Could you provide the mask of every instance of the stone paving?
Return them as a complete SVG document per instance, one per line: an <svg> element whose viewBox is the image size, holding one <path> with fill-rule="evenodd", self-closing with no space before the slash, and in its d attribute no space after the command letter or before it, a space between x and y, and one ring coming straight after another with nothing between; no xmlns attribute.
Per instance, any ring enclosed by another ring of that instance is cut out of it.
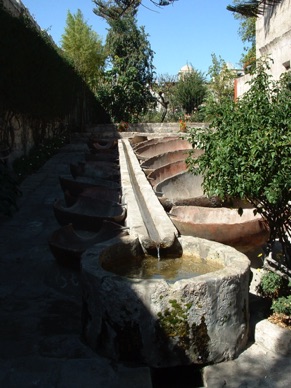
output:
<svg viewBox="0 0 291 388"><path fill-rule="evenodd" d="M58 175L69 174L69 163L83 160L84 146L71 145L66 147L43 166L40 171L26 179L20 186L23 194L19 201L19 210L12 218L0 217L0 301L1 305L0 316L0 386L4 388L55 387L61 388L98 387L114 388L131 387L151 387L149 368L129 368L120 364L113 364L108 360L98 356L83 343L81 337L81 297L79 273L59 267L51 254L47 241L51 233L59 227L55 219L52 206L55 199L64 197L58 181Z"/></svg>

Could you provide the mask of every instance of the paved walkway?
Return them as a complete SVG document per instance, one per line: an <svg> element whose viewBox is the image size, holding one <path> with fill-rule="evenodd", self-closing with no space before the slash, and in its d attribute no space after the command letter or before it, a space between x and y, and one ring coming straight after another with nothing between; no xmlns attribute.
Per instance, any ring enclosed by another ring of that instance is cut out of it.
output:
<svg viewBox="0 0 291 388"><path fill-rule="evenodd" d="M118 364L114 364L92 352L81 340L81 298L79 274L59 267L50 252L47 240L51 233L59 227L55 219L52 206L55 199L64 197L58 182L58 175L69 174L69 163L84 159L84 147L75 145L66 147L49 161L45 165L38 173L31 176L23 182L21 188L23 195L19 200L20 210L10 219L4 217L0 218L0 301L1 305L0 316L0 388L29 388L33 387L50 388L95 388L100 387L111 388L147 388L151 387L149 368L129 368Z"/></svg>
<svg viewBox="0 0 291 388"><path fill-rule="evenodd" d="M69 163L83 160L84 146L74 144L65 147L38 172L25 180L21 187L23 195L19 200L20 209L12 218L0 217L0 304L0 388L30 388L34 387L49 388L152 388L149 368L143 367L132 368L119 364L115 364L95 354L81 341L81 302L80 278L78 273L59 267L50 252L47 241L51 233L59 227L53 213L52 205L55 199L64 197L58 182L58 175L69 174ZM254 344L235 360L206 368L204 374L204 385L210 388L228 387L235 388L243 387L254 388L262 387L275 388L286 388L290 386L291 358L279 356ZM260 311L254 304L255 318L260 317ZM166 385L155 385L154 388L166 387ZM170 387L183 388L179 384Z"/></svg>

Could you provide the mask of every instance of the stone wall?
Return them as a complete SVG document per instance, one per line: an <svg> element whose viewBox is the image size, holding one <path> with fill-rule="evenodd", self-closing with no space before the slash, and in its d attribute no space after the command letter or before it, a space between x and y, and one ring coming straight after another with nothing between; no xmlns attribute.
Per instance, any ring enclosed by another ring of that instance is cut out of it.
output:
<svg viewBox="0 0 291 388"><path fill-rule="evenodd" d="M179 123L140 123L136 124L129 124L128 131L119 133L117 130L117 125L113 124L101 124L87 129L86 133L89 134L100 135L100 137L110 137L118 135L126 138L126 134L130 135L134 133L141 133L152 134L157 135L158 134L179 133L180 129ZM204 128L209 125L206 123L187 123L188 127Z"/></svg>
<svg viewBox="0 0 291 388"><path fill-rule="evenodd" d="M25 8L21 1L19 0L3 0L3 6L13 15L18 17Z"/></svg>
<svg viewBox="0 0 291 388"><path fill-rule="evenodd" d="M268 6L263 15L258 18L256 24L256 51L257 58L269 55L273 60L275 62L271 64L270 72L275 80L279 79L281 74L290 69L291 53L291 0L282 0L282 2L273 7Z"/></svg>
<svg viewBox="0 0 291 388"><path fill-rule="evenodd" d="M235 96L236 98L241 96L249 90L250 86L248 82L251 80L251 75L249 74L247 74L239 78L235 79Z"/></svg>
<svg viewBox="0 0 291 388"><path fill-rule="evenodd" d="M291 0L282 0L281 3L274 6L267 6L263 15L257 18L256 27L256 55L257 59L263 56L269 56L273 61L270 65L270 73L274 80L278 80L281 74L289 70L290 70L291 54ZM248 74L242 77L241 77L236 80L236 97L238 97L245 93L249 88L248 82L251 76Z"/></svg>

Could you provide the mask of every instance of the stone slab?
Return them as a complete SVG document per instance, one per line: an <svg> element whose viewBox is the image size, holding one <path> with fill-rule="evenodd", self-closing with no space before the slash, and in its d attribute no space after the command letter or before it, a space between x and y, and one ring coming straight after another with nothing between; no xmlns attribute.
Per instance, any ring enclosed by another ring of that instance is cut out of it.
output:
<svg viewBox="0 0 291 388"><path fill-rule="evenodd" d="M291 330L284 328L272 323L266 319L257 323L255 333L255 340L257 344L261 346L267 350L283 356L291 356ZM291 378L291 370L290 372L290 380Z"/></svg>
<svg viewBox="0 0 291 388"><path fill-rule="evenodd" d="M209 388L221 388L225 387L230 388L286 388L290 387L291 358L277 355L264 349L256 344L254 344L246 350L235 360L215 365L208 366L203 369L203 379L204 387Z"/></svg>

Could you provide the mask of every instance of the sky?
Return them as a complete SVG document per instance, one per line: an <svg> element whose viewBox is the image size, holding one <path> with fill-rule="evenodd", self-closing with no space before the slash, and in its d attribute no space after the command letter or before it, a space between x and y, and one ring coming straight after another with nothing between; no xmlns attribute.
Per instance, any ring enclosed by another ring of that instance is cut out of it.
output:
<svg viewBox="0 0 291 388"><path fill-rule="evenodd" d="M232 4L232 0L179 0L168 6L157 8L148 0L143 0L143 6L140 7L137 18L139 26L144 26L152 49L155 53L153 61L157 75L177 75L182 66L189 64L206 75L212 63L211 54L215 54L218 58L220 57L235 68L239 68L240 59L244 51L244 45L238 33L239 27L239 22L231 12L227 11L226 6ZM75 14L80 9L86 22L105 42L108 26L104 20L93 13L94 4L92 0L21 0L42 29L47 30L57 45L60 46L61 37L65 30L67 13Z"/></svg>

